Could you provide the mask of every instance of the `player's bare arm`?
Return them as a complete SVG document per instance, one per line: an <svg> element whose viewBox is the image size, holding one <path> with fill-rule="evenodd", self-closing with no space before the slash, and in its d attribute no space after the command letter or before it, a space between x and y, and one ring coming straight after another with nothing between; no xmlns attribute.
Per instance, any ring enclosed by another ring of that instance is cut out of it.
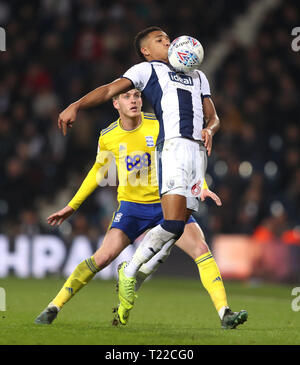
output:
<svg viewBox="0 0 300 365"><path fill-rule="evenodd" d="M77 101L71 104L63 111L59 114L58 121L58 127L62 130L65 136L67 132L67 128L71 128L76 119L78 111L82 109L93 107L103 103L109 100L114 96L127 91L133 88L131 81L125 78L121 78L116 80L112 83L101 86L93 90L87 94Z"/></svg>
<svg viewBox="0 0 300 365"><path fill-rule="evenodd" d="M214 105L213 101L209 97L205 97L203 101L203 107L204 117L206 121L206 126L202 131L202 137L204 144L205 148L207 149L208 155L209 156L210 156L212 148L212 138L217 131L219 130L220 126L220 121L217 115Z"/></svg>

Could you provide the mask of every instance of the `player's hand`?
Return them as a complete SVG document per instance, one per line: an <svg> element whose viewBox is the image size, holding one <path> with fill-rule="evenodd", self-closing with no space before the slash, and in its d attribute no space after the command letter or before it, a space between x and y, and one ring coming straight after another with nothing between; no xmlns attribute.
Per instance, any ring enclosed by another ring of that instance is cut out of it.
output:
<svg viewBox="0 0 300 365"><path fill-rule="evenodd" d="M59 114L58 121L58 127L63 130L63 135L66 135L67 133L67 128L72 128L72 126L75 121L77 116L78 106L75 104L70 104L66 109Z"/></svg>
<svg viewBox="0 0 300 365"><path fill-rule="evenodd" d="M56 226L54 225L60 226L63 221L73 214L74 210L74 209L68 206L65 207L57 212L54 213L47 218L47 222L52 226Z"/></svg>
<svg viewBox="0 0 300 365"><path fill-rule="evenodd" d="M209 128L204 128L202 131L202 138L204 145L207 150L208 156L210 156L212 148L212 130Z"/></svg>
<svg viewBox="0 0 300 365"><path fill-rule="evenodd" d="M221 200L218 195L208 189L201 189L200 197L201 201L206 201L204 200L208 197L211 198L215 202L217 206L221 206L222 204Z"/></svg>

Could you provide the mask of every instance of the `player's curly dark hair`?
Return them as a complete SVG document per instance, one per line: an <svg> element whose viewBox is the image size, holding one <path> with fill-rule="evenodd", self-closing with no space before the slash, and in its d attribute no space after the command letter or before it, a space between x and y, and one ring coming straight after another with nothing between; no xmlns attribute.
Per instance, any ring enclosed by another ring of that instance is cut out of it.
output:
<svg viewBox="0 0 300 365"><path fill-rule="evenodd" d="M134 47L138 56L144 60L146 59L141 51L141 43L144 38L150 33L154 31L163 31L160 27L156 26L152 26L143 30L138 33L137 34L134 39Z"/></svg>

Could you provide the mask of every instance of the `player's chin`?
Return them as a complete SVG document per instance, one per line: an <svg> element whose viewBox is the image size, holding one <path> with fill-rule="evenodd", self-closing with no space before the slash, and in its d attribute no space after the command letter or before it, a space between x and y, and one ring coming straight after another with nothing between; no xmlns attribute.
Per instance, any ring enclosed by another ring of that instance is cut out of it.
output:
<svg viewBox="0 0 300 365"><path fill-rule="evenodd" d="M136 109L132 109L134 110L130 110L129 115L131 117L136 117L140 115L141 111L142 110Z"/></svg>
<svg viewBox="0 0 300 365"><path fill-rule="evenodd" d="M161 57L161 59L168 63L168 49L166 52L165 50Z"/></svg>

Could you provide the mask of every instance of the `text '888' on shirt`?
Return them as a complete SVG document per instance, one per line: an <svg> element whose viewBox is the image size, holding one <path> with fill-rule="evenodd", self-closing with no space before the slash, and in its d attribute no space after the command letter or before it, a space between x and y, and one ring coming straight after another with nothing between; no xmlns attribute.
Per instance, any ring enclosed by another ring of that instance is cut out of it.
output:
<svg viewBox="0 0 300 365"><path fill-rule="evenodd" d="M201 134L204 124L204 117L202 101L203 97L210 97L210 88L209 83L205 75L202 71L196 70L188 74L176 73L171 66L161 61L152 61L150 62L142 62L131 67L122 77L128 78L133 84L135 88L140 89L154 109L155 114L160 124L160 129L157 144L169 139L176 137L182 137L197 140L202 140Z"/></svg>

